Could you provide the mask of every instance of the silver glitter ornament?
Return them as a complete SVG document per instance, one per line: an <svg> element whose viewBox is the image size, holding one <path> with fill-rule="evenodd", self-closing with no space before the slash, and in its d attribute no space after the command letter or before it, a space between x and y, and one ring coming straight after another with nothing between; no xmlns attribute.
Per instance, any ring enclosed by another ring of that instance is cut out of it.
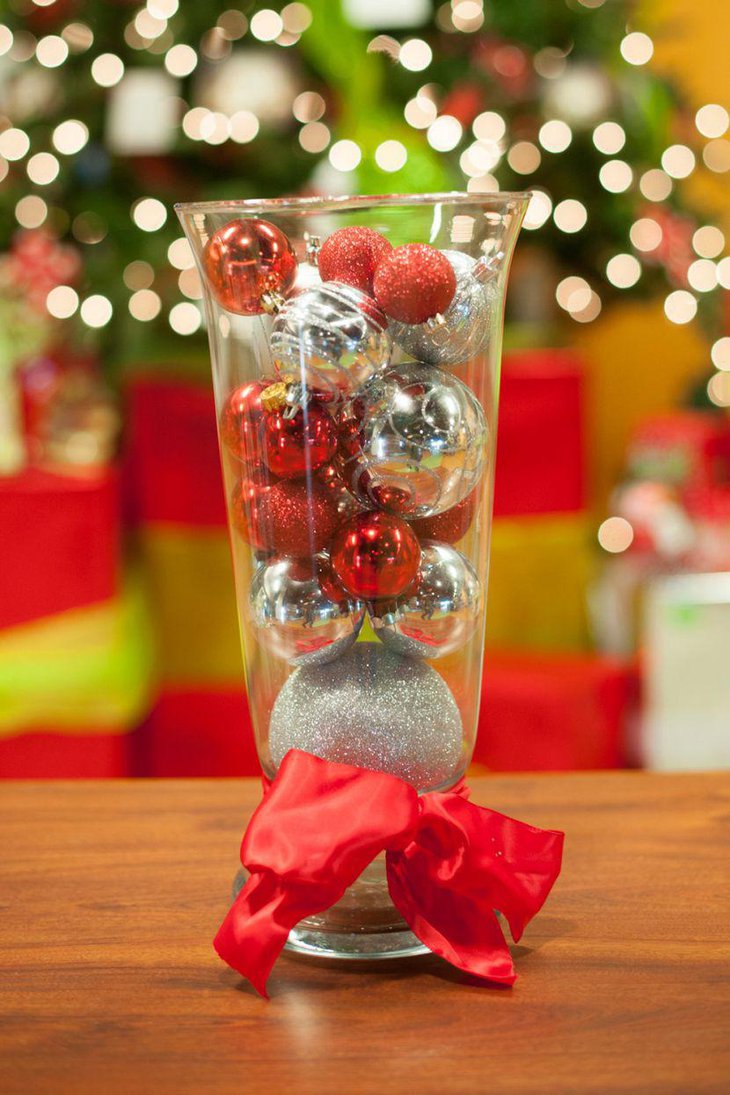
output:
<svg viewBox="0 0 730 1095"><path fill-rule="evenodd" d="M339 396L348 395L388 366L391 352L391 341L386 329L387 321L373 300L354 287L335 282L328 282L313 286L293 295L286 300L271 326L270 349L278 374L292 373L306 385Z"/></svg>
<svg viewBox="0 0 730 1095"><path fill-rule="evenodd" d="M251 616L257 631L257 640L274 654L297 666L313 666L325 664L342 656L355 642L364 621L364 607L339 588L329 575L329 562L324 553L309 559L278 558L262 563L253 576L249 600Z"/></svg>
<svg viewBox="0 0 730 1095"><path fill-rule="evenodd" d="M270 720L269 745L273 763L277 768L289 748L297 748L329 760L390 773L423 790L446 785L461 774L462 746L462 723L457 705L446 683L436 671L421 661L401 658L378 643L358 643L346 655L330 665L297 669L287 680L275 702Z"/></svg>
<svg viewBox="0 0 730 1095"><path fill-rule="evenodd" d="M406 656L433 659L448 655L464 646L476 631L481 616L482 598L481 584L475 570L465 556L450 545L427 541L422 546L421 568L417 584L408 596L396 602L372 607L371 614L373 627L380 640L393 652Z"/></svg>
<svg viewBox="0 0 730 1095"><path fill-rule="evenodd" d="M447 250L442 253L447 257L456 274L457 284L452 302L443 315L432 318L421 324L411 325L392 320L388 329L395 343L417 360L426 364L443 366L457 364L482 352L488 342L492 315L499 305L499 293L496 281L500 257L490 260L483 258L476 260L462 252Z"/></svg>
<svg viewBox="0 0 730 1095"><path fill-rule="evenodd" d="M342 408L339 417L340 446L336 463L348 487L361 502L409 518L429 517L446 511L466 497L478 482L486 467L488 428L481 405L472 391L460 379L440 369L407 361L373 380Z"/></svg>

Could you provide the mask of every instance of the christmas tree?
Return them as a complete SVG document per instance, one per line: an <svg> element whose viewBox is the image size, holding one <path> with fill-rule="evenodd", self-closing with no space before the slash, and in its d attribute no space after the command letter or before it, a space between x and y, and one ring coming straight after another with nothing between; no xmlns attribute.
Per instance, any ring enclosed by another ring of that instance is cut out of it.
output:
<svg viewBox="0 0 730 1095"><path fill-rule="evenodd" d="M529 189L534 192L525 224L529 254L541 256L540 294L530 291L522 314L546 322L554 305L565 321L592 322L615 295L662 293L670 321L703 323L717 368L730 366L727 338L723 336L718 287L730 288L730 264L722 232L685 205L682 181L696 170L726 171L730 166L727 111L712 103L689 115L675 89L651 72L652 39L633 24L634 4L596 0L455 1L436 10L422 0L386 4L369 0L310 0L277 9L175 0L78 4L70 0L15 0L0 30L0 249L13 252L4 269L5 296L19 292L31 231L46 280L32 273L38 313L57 324L56 339L99 347L106 362L179 358L201 348L200 286L171 206L175 201L323 192Z"/></svg>

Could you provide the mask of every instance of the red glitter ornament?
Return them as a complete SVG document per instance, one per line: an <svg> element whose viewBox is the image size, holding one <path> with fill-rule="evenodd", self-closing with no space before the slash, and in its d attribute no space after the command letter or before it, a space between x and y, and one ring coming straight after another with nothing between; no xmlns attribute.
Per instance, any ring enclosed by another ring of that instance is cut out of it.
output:
<svg viewBox="0 0 730 1095"><path fill-rule="evenodd" d="M373 292L373 280L376 268L385 255L392 250L392 246L386 238L374 230L366 227L354 226L336 230L323 244L318 255L318 264L320 275L323 281L338 281L350 285L371 296Z"/></svg>
<svg viewBox="0 0 730 1095"><path fill-rule="evenodd" d="M399 518L385 513L369 511L354 516L339 527L333 540L330 553L334 571L342 585L353 595L364 600L376 600L398 596L408 589L418 574L421 554L418 540L406 522Z"/></svg>
<svg viewBox="0 0 730 1095"><path fill-rule="evenodd" d="M411 527L421 541L426 540L433 540L451 544L457 543L466 534L472 523L477 503L477 491L473 490L466 498L447 510L434 516L410 521Z"/></svg>
<svg viewBox="0 0 730 1095"><path fill-rule="evenodd" d="M221 415L220 426L221 439L226 447L238 458L247 463L251 463L260 458L263 438L264 409L261 403L261 395L272 382L267 380L252 380L233 391L226 401Z"/></svg>
<svg viewBox="0 0 730 1095"><path fill-rule="evenodd" d="M393 249L379 264L374 276L373 289L376 300L384 312L393 319L411 325L421 323L448 309L456 290L456 275L447 257L433 246L422 244L408 244Z"/></svg>
<svg viewBox="0 0 730 1095"><path fill-rule="evenodd" d="M275 226L263 219L233 220L213 234L206 245L203 256L204 269L215 297L226 310L240 314L255 315L265 311L267 294L284 295L293 285L298 269L295 255L288 238Z"/></svg>
<svg viewBox="0 0 730 1095"><path fill-rule="evenodd" d="M271 472L278 477L290 479L300 478L310 472L318 469L332 459L337 447L337 434L333 420L327 411L313 403L300 408L290 417L282 410L265 415L265 440L264 459Z"/></svg>
<svg viewBox="0 0 730 1095"><path fill-rule="evenodd" d="M260 473L253 473L236 484L231 500L234 527L255 550L301 558L314 555L323 550L330 541L341 519L333 492L316 479L305 482L293 480L270 481Z"/></svg>

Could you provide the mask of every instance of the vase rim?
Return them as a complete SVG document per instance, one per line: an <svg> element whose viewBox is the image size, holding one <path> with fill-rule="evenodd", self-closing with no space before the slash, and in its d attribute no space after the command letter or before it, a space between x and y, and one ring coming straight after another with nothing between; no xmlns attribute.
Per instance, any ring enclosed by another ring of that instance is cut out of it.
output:
<svg viewBox="0 0 730 1095"><path fill-rule="evenodd" d="M477 194L460 191L447 192L370 195L288 197L200 201L175 203L174 208L178 214L211 213L227 209L239 210L244 213L319 212L333 212L364 207L387 207L411 205L430 206L442 204L490 206L494 208L525 203L532 197L532 191L499 191Z"/></svg>

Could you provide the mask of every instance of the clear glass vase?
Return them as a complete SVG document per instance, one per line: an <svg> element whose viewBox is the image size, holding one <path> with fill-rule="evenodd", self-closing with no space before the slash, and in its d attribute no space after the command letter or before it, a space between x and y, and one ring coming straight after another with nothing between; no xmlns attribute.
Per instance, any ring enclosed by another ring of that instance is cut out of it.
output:
<svg viewBox="0 0 730 1095"><path fill-rule="evenodd" d="M424 791L449 789L462 778L473 752L480 701L504 302L510 260L529 196L522 194L445 194L325 199L318 198L184 204L177 209L203 282L247 689L260 763L270 779L289 748L299 748L335 761L388 771ZM353 958L393 957L423 950L390 903L383 862L377 859L334 908L295 927L288 947L322 955Z"/></svg>

